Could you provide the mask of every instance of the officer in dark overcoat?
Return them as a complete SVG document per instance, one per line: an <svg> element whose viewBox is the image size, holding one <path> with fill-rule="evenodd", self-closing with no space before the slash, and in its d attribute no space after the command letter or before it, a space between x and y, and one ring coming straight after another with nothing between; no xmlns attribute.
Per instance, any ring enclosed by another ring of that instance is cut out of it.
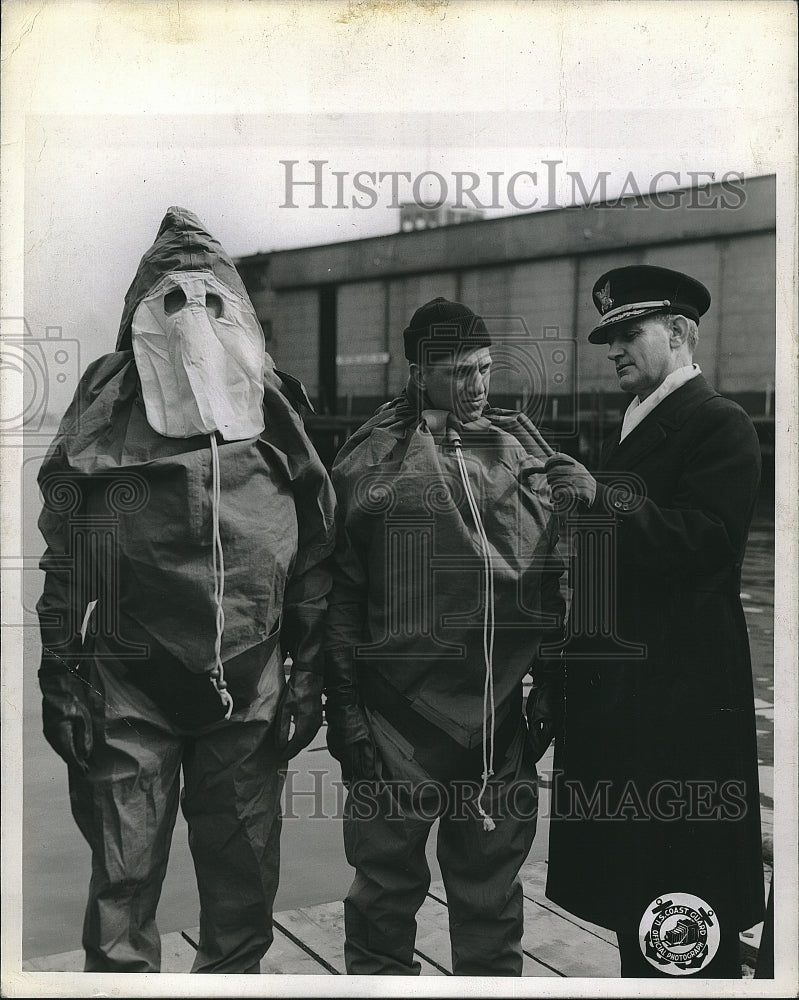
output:
<svg viewBox="0 0 799 1000"><path fill-rule="evenodd" d="M759 487L761 460L757 432L743 408L712 390L693 361L699 321L711 304L708 289L690 276L661 267L631 266L611 270L597 279L592 294L601 318L587 339L605 345L622 389L633 396L621 424L604 444L600 471L593 475L570 455L558 454L547 460L547 477L559 500L574 559L563 730L556 743L547 896L568 911L618 933L622 976L740 977L739 932L763 920L764 899L754 701L748 635L740 597L741 566Z"/></svg>

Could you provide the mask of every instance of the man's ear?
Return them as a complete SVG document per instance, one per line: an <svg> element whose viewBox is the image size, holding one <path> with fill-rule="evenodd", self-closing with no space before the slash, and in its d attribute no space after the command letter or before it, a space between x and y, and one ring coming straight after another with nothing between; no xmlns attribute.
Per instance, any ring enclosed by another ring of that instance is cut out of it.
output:
<svg viewBox="0 0 799 1000"><path fill-rule="evenodd" d="M418 389L422 390L425 388L424 373L423 368L417 363L410 363L409 368L410 377L413 383Z"/></svg>
<svg viewBox="0 0 799 1000"><path fill-rule="evenodd" d="M687 319L680 315L671 316L671 325L670 344L672 348L678 348L684 345L688 342L688 337L689 331Z"/></svg>

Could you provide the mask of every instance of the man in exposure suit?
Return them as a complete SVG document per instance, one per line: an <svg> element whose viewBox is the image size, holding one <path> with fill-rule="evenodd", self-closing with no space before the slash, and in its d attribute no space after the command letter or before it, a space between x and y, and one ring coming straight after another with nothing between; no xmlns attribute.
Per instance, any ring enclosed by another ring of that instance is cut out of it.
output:
<svg viewBox="0 0 799 1000"><path fill-rule="evenodd" d="M337 456L331 472L340 508L326 644L326 708L329 746L349 787L344 820L344 849L356 875L345 900L345 957L349 974L419 975L420 963L414 956L417 914L431 882L424 849L434 822L439 819L437 850L449 908L453 972L457 975L522 975L523 897L518 873L534 841L537 809L536 763L551 740L557 722L547 710L560 683L559 661L537 655L543 642L561 637L564 606L559 585L562 565L556 551L557 528L543 467L550 450L526 415L488 405L492 341L484 320L464 304L436 298L416 310L403 334L410 375L405 390L356 431ZM530 672L535 684L526 706L529 733L522 710L523 678Z"/></svg>
<svg viewBox="0 0 799 1000"><path fill-rule="evenodd" d="M169 208L126 296L115 350L88 366L39 473L44 505L39 523L46 542L44 591L38 603L42 642L40 681L45 737L67 764L73 817L92 850L92 873L83 931L86 972L159 972L162 946L155 918L179 803L186 817L200 898L200 932L193 972L254 973L272 940L272 910L280 868L281 795L285 761L310 743L322 722L322 638L330 575L324 563L334 544L334 499L331 483L304 429L301 413L307 399L300 383L275 369L252 305L230 257L190 211ZM287 681L283 670L288 654L294 663Z"/></svg>

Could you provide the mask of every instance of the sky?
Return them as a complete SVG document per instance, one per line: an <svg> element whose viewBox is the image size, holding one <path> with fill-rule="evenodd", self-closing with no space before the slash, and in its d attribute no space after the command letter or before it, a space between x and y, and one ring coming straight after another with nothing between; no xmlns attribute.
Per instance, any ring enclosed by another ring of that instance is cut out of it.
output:
<svg viewBox="0 0 799 1000"><path fill-rule="evenodd" d="M42 337L49 326L80 347L79 368L113 347L125 292L169 205L193 210L233 256L384 234L399 229L397 200L455 198L457 174L468 175L487 217L578 202L587 198L703 183L719 177L770 174L784 167L790 136L795 23L787 3L621 2L312 2L85 3L11 1L3 5L4 202L23 210L3 219L2 317L25 317L31 336ZM308 184L289 187L286 179L310 180L318 169L323 181L321 198ZM69 384L52 387L55 411L69 399ZM396 193L376 175L401 172ZM356 176L375 194L359 194Z"/></svg>

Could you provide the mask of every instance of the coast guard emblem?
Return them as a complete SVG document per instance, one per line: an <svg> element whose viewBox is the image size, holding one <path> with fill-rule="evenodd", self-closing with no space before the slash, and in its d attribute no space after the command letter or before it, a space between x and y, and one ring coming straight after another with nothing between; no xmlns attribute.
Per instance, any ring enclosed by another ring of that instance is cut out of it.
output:
<svg viewBox="0 0 799 1000"><path fill-rule="evenodd" d="M612 306L614 301L611 297L610 292L610 285L608 280L603 288L599 290L595 293L602 313L606 313Z"/></svg>
<svg viewBox="0 0 799 1000"><path fill-rule="evenodd" d="M720 935L717 917L705 901L694 895L686 893L668 893L658 898L647 907L639 926L639 943L644 956L654 967L670 975L681 976L696 973L707 965L715 955L719 947Z"/></svg>

